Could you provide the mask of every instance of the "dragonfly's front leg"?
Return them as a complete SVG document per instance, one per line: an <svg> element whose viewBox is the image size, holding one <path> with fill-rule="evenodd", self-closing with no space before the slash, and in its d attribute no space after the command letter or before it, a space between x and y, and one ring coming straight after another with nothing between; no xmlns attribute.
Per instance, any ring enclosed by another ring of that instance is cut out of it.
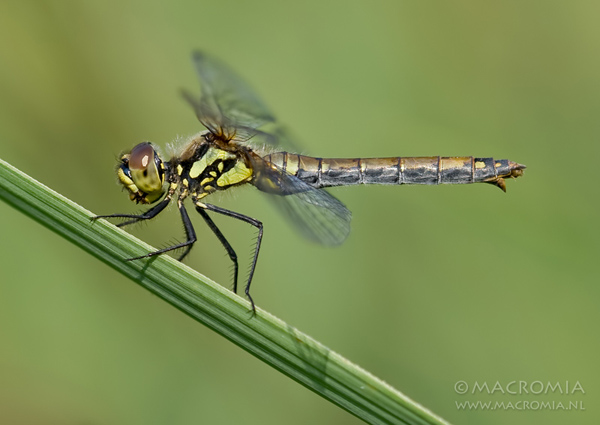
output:
<svg viewBox="0 0 600 425"><path fill-rule="evenodd" d="M154 218L164 210L170 202L177 186L172 186L166 194L165 198L156 205L148 210L142 214L122 214L100 215L93 217L92 220L95 220L101 218L130 218L130 220L117 224L117 227L123 227L127 225L133 224L143 220L148 220Z"/></svg>
<svg viewBox="0 0 600 425"><path fill-rule="evenodd" d="M142 214L121 214L99 215L92 218L92 220L96 220L100 218L130 218L130 220L117 224L117 227L123 227L127 225L133 224L143 220L148 220L153 218L163 211L170 202L171 198L170 197L166 198L156 205Z"/></svg>
<svg viewBox="0 0 600 425"><path fill-rule="evenodd" d="M186 248L183 253L178 259L180 261L188 254L192 246L197 240L193 226L183 204L184 199L187 195L187 191L180 194L178 201L178 206L186 234L186 241L157 251L151 252L145 255L127 259L128 261L155 256L163 253L181 248ZM170 202L175 191L176 186L172 186L163 200L153 207L142 214L137 215L131 214L121 214L101 215L93 217L93 221L99 218L129 218L132 219L116 225L121 227L144 220L148 220L153 218L163 211Z"/></svg>

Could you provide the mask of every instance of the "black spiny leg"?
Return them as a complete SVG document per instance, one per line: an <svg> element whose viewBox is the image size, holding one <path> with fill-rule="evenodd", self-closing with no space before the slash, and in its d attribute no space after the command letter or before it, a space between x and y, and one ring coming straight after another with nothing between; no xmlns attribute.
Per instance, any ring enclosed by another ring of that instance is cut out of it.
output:
<svg viewBox="0 0 600 425"><path fill-rule="evenodd" d="M251 266L248 280L245 289L245 293L251 303L253 313L255 313L255 304L249 292L251 283L257 262L259 252L262 240L263 230L263 225L260 221L236 212L225 209L209 204L204 204L200 202L196 202L196 208L199 212L202 209L213 211L217 213L243 221L250 224L258 229L258 234L256 246L253 259Z"/></svg>
<svg viewBox="0 0 600 425"><path fill-rule="evenodd" d="M203 218L209 227L217 237L223 246L226 250L230 258L234 265L234 277L233 292L237 294L238 270L238 262L237 255L234 250L220 230L213 221L203 207L196 206L196 209Z"/></svg>
<svg viewBox="0 0 600 425"><path fill-rule="evenodd" d="M95 220L101 218L130 218L130 220L117 224L117 227L123 227L144 220L152 219L165 209L171 200L171 196L167 195L162 201L147 211L140 215L126 214L122 214L100 215L96 216L91 220Z"/></svg>
<svg viewBox="0 0 600 425"><path fill-rule="evenodd" d="M162 254L176 249L185 248L184 253L177 259L180 261L188 254L197 239L193 226L186 210L181 199L178 202L178 206L186 234L186 241L163 249L152 252L142 256L126 259L130 261L150 257Z"/></svg>

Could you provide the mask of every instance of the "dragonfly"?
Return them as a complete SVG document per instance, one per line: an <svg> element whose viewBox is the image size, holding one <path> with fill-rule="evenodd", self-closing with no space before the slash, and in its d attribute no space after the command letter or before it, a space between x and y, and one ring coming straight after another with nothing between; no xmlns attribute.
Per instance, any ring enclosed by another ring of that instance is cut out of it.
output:
<svg viewBox="0 0 600 425"><path fill-rule="evenodd" d="M346 239L350 231L351 214L345 205L323 188L363 184L395 185L416 184L434 185L449 184L490 183L506 191L505 179L521 177L526 166L506 159L431 156L425 157L353 158L321 158L302 155L282 150L282 146L293 146L292 139L249 85L218 59L202 52L195 52L191 57L201 84L200 97L183 90L183 96L192 107L200 123L207 129L189 138L180 151L168 160L163 160L156 147L148 142L139 143L130 151L122 155L116 169L118 179L134 203L155 205L140 214L121 214L99 215L94 218L115 218L126 219L117 225L121 227L156 217L175 198L185 231L186 241L127 260L129 261L152 257L174 250L182 250L177 260L184 260L197 240L196 233L184 204L189 197L194 207L225 249L234 267L233 292L237 294L238 276L238 258L234 249L212 219L210 214L218 214L245 222L258 230L245 291L254 314L255 306L250 290L263 238L263 223L255 218L205 202L211 194L250 184L269 195L306 237L324 245L338 245Z"/></svg>

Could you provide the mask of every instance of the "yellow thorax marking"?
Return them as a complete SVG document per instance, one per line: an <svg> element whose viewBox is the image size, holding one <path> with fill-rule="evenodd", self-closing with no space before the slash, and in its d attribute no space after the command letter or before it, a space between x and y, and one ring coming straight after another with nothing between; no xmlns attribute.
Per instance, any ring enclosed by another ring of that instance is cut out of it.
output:
<svg viewBox="0 0 600 425"><path fill-rule="evenodd" d="M201 175L207 167L211 165L217 160L235 159L235 155L231 153L224 150L213 148L211 147L202 158L194 163L191 168L189 172L189 176L194 179Z"/></svg>
<svg viewBox="0 0 600 425"><path fill-rule="evenodd" d="M200 182L200 184L202 187L209 183L210 182L214 180L214 178L210 177L208 177L204 179Z"/></svg>
<svg viewBox="0 0 600 425"><path fill-rule="evenodd" d="M246 181L250 179L252 175L252 170L248 168L242 159L240 159L235 163L234 167L229 170L221 175L217 180L217 185L221 187L225 187L236 184Z"/></svg>

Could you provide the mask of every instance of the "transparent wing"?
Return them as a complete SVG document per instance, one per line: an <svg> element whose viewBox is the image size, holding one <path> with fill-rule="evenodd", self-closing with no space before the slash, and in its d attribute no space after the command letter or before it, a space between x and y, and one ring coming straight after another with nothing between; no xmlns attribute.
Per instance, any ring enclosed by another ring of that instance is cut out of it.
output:
<svg viewBox="0 0 600 425"><path fill-rule="evenodd" d="M274 122L275 118L263 102L245 82L224 64L217 59L202 52L195 52L192 57L201 85L201 96L197 98L187 92L183 93L184 97L193 107L199 120L206 127L215 134L222 134L232 139L235 135L238 140L247 140L255 134L255 129L265 124Z"/></svg>
<svg viewBox="0 0 600 425"><path fill-rule="evenodd" d="M336 245L342 243L347 237L350 231L351 213L344 204L324 190L314 188L296 177L288 174L274 165L267 162L258 157L252 157L252 163L254 170L254 178L253 183L259 190L276 195L269 197L286 215L290 216L291 220L304 236L314 241L327 245Z"/></svg>

